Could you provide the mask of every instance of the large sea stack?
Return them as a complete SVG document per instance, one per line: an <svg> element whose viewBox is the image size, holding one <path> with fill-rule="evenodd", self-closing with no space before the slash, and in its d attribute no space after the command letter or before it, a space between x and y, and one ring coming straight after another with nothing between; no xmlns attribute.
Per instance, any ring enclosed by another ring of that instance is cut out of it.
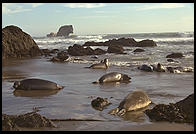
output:
<svg viewBox="0 0 196 134"><path fill-rule="evenodd" d="M12 26L8 26L2 29L2 59L15 58L32 57L41 55L41 51L38 46L35 42L30 35L22 31L19 27L11 25Z"/></svg>
<svg viewBox="0 0 196 134"><path fill-rule="evenodd" d="M73 29L72 25L63 25L65 26L61 26L58 31L57 34L57 36L69 36L70 33L73 33Z"/></svg>

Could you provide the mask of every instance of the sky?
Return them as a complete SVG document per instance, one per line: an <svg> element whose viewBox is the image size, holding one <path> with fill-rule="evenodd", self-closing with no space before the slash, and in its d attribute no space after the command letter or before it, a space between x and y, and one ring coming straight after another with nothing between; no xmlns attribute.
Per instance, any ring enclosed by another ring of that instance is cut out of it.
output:
<svg viewBox="0 0 196 134"><path fill-rule="evenodd" d="M194 31L194 3L2 3L2 28L9 25L14 25L20 27L24 31L33 36L44 36L51 32L57 32L60 26L67 25L72 25L74 30L74 35L104 34L118 34L141 33L147 33L170 32L177 32Z"/></svg>

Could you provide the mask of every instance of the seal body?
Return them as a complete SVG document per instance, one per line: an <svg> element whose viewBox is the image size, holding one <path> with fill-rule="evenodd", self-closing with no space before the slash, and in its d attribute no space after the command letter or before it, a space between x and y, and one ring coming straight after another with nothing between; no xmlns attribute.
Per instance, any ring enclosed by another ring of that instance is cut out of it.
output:
<svg viewBox="0 0 196 134"><path fill-rule="evenodd" d="M138 67L138 69L149 72L153 72L153 67L145 64L143 64L143 65Z"/></svg>
<svg viewBox="0 0 196 134"><path fill-rule="evenodd" d="M26 80L18 81L15 82L13 87L18 90L52 90L61 89L64 87L59 85L58 85L55 83L47 80L37 79L24 79Z"/></svg>
<svg viewBox="0 0 196 134"><path fill-rule="evenodd" d="M109 66L109 62L107 58L103 60L99 63L95 64L94 64L87 68L98 69L107 69Z"/></svg>
<svg viewBox="0 0 196 134"><path fill-rule="evenodd" d="M121 116L125 114L125 113L129 111L133 111L137 110L141 108L143 108L147 106L151 103L151 101L147 95L144 91L133 91L132 93L128 94L125 98L119 105L117 108L113 109L108 113L111 114L116 114Z"/></svg>
<svg viewBox="0 0 196 134"><path fill-rule="evenodd" d="M156 71L159 72L165 72L165 68L159 63L157 65Z"/></svg>
<svg viewBox="0 0 196 134"><path fill-rule="evenodd" d="M103 83L114 82L131 82L129 80L131 79L128 75L116 72L113 72L106 74L102 76L99 80L99 83Z"/></svg>

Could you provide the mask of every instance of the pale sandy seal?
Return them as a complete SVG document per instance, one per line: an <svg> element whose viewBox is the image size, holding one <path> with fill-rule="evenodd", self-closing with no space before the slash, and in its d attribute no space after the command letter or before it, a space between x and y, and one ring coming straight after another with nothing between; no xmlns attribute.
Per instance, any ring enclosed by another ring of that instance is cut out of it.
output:
<svg viewBox="0 0 196 134"><path fill-rule="evenodd" d="M106 74L101 77L98 81L94 82L93 83L93 84L100 83L101 84L102 83L117 82L130 82L131 77L128 76L128 75L116 72L113 72Z"/></svg>
<svg viewBox="0 0 196 134"><path fill-rule="evenodd" d="M100 62L101 63L94 64L89 67L84 67L86 68L99 69L107 69L109 66L109 62L107 58L105 58L105 59Z"/></svg>
<svg viewBox="0 0 196 134"><path fill-rule="evenodd" d="M13 87L18 90L52 90L61 89L65 87L63 86L61 86L53 82L47 80L39 79L24 79L26 80L18 81L14 82L14 83Z"/></svg>
<svg viewBox="0 0 196 134"><path fill-rule="evenodd" d="M151 101L147 95L144 91L133 91L133 92L128 94L125 98L119 105L118 107L113 109L110 112L109 110L109 114L113 114L121 116L125 114L125 113L129 111L133 111L143 108L147 106L151 103Z"/></svg>

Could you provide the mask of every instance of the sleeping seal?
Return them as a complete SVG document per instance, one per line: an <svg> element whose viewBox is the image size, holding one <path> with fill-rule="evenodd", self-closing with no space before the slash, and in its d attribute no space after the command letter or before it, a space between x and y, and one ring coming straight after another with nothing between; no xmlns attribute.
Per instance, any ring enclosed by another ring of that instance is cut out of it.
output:
<svg viewBox="0 0 196 134"><path fill-rule="evenodd" d="M143 108L147 106L151 103L151 101L147 95L144 91L133 91L133 92L128 94L122 102L121 102L117 108L113 109L110 112L109 110L109 114L113 114L117 115L116 114L120 116L124 115L125 113L129 111L133 111L137 110L141 108Z"/></svg>
<svg viewBox="0 0 196 134"><path fill-rule="evenodd" d="M106 74L101 77L98 81L92 83L95 84L100 83L100 84L104 83L115 82L130 82L130 78L131 79L128 75L116 72L113 72Z"/></svg>
<svg viewBox="0 0 196 134"><path fill-rule="evenodd" d="M60 89L64 88L64 87L57 84L53 82L47 80L37 79L24 79L26 80L18 81L14 82L14 83L13 87L17 90L53 90Z"/></svg>
<svg viewBox="0 0 196 134"><path fill-rule="evenodd" d="M84 67L86 68L99 69L107 69L109 67L109 63L107 58L105 58L105 59L100 62L101 63L94 64L89 67Z"/></svg>

